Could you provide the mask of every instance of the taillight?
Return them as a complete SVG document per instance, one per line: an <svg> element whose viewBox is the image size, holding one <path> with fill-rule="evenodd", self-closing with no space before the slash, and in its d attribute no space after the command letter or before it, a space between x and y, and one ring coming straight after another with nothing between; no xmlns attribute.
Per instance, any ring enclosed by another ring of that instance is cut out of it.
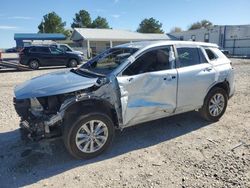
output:
<svg viewBox="0 0 250 188"><path fill-rule="evenodd" d="M233 67L233 63L231 62L230 61L230 65L233 70L234 68Z"/></svg>

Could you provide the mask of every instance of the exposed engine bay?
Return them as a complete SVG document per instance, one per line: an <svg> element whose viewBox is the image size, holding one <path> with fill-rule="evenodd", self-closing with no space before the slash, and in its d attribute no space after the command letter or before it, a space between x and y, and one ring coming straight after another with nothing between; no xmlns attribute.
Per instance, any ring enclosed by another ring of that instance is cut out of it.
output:
<svg viewBox="0 0 250 188"><path fill-rule="evenodd" d="M67 109L74 104L79 103L90 100L94 100L98 101L98 99L106 100L109 104L114 104L115 96L111 96L112 94L108 88L113 86L112 84L102 78L102 80L99 79L95 85L89 88L78 91L62 94L51 96L28 98L30 99L18 99L14 98L14 104L16 111L21 118L20 125L21 129L25 130L24 134L27 134L28 138L32 140L39 140L43 138L50 138L60 136L62 133L62 129L63 123Z"/></svg>

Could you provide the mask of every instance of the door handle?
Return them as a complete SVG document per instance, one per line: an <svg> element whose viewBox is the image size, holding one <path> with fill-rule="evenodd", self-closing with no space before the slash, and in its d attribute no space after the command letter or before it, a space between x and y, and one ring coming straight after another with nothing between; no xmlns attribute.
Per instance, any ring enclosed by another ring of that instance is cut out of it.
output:
<svg viewBox="0 0 250 188"><path fill-rule="evenodd" d="M133 79L134 78L128 78L128 80L130 83Z"/></svg>
<svg viewBox="0 0 250 188"><path fill-rule="evenodd" d="M207 67L209 68L205 68L204 71L205 72L210 72L212 69L212 67Z"/></svg>
<svg viewBox="0 0 250 188"><path fill-rule="evenodd" d="M162 78L165 80L166 80L170 81L176 78L176 76L174 75L167 75L167 77Z"/></svg>

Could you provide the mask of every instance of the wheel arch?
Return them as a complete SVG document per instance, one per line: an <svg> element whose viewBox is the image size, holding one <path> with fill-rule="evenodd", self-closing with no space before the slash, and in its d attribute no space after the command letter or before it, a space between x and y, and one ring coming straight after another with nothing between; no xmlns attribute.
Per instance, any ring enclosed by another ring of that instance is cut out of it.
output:
<svg viewBox="0 0 250 188"><path fill-rule="evenodd" d="M213 89L216 87L223 89L226 91L228 98L230 93L230 89L229 82L226 80L222 81L224 82L220 82L215 84L211 87L209 89L207 93L207 94Z"/></svg>
<svg viewBox="0 0 250 188"><path fill-rule="evenodd" d="M69 64L71 60L75 60L77 63L78 66L79 64L79 62L77 58L75 57L70 57L68 60L67 64Z"/></svg>
<svg viewBox="0 0 250 188"><path fill-rule="evenodd" d="M221 88L225 90L228 98L230 93L230 88L229 83L226 79L222 82L216 83L210 87L208 89L206 95L203 100L203 105L205 101L207 96L210 92L212 90L217 87L217 88Z"/></svg>
<svg viewBox="0 0 250 188"><path fill-rule="evenodd" d="M117 127L119 126L118 119L118 117L115 110L115 107L107 101L99 99L87 99L89 100L85 100L79 101L71 105L65 110L64 114L64 118L67 122L67 120L80 115L84 113L86 114L92 112L99 112L107 114L112 120L116 128Z"/></svg>
<svg viewBox="0 0 250 188"><path fill-rule="evenodd" d="M41 65L40 62L39 58L33 57L29 59L28 63L29 63L34 60L36 60L38 62L39 66Z"/></svg>

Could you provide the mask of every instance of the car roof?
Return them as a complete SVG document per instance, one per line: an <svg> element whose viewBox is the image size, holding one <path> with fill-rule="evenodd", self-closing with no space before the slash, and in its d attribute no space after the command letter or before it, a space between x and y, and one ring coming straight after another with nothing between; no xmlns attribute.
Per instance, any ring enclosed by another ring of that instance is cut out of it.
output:
<svg viewBox="0 0 250 188"><path fill-rule="evenodd" d="M167 40L163 41L156 40L158 41L148 41L134 42L123 44L115 47L121 47L136 48L140 49L145 48L161 46L166 45L177 45L194 46L213 47L219 48L217 44L201 42L185 41L171 41L173 40L165 41Z"/></svg>
<svg viewBox="0 0 250 188"><path fill-rule="evenodd" d="M48 48L49 46L35 45L30 45L32 46L27 46L24 48L32 48L36 47L37 48L41 48L45 47Z"/></svg>

